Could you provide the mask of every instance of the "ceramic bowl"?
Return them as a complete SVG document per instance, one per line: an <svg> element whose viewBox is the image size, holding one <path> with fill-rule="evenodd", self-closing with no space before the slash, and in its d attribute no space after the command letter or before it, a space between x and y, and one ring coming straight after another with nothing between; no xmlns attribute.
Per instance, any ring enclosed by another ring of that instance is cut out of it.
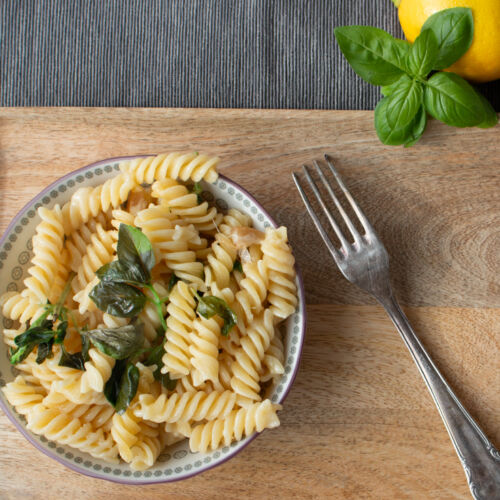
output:
<svg viewBox="0 0 500 500"><path fill-rule="evenodd" d="M174 481L184 479L209 469L226 461L237 454L256 437L256 433L226 447L207 453L191 453L187 439L164 450L153 467L144 471L132 471L126 463L110 465L76 449L53 442L30 432L26 427L25 418L13 409L0 390L0 405L18 430L39 450L73 470L92 477L130 484L144 484ZM79 169L64 176L45 189L26 205L15 217L0 240L0 292L22 290L32 255L31 239L39 220L36 210L41 206L49 207L65 203L78 188L97 185L116 175L119 169L119 162L133 157L122 157L104 160ZM305 332L305 304L303 283L297 271L298 306L296 312L285 321L284 334L285 356L285 373L269 390L267 396L275 403L283 402L296 376ZM260 230L277 225L261 205L247 191L221 174L215 184L203 183L203 197L222 211L234 207L251 216L255 227ZM18 370L9 364L8 347L0 341L0 386L4 386L18 374ZM0 323L3 328L10 328L14 325L11 320L0 315ZM272 432L281 432L279 427Z"/></svg>

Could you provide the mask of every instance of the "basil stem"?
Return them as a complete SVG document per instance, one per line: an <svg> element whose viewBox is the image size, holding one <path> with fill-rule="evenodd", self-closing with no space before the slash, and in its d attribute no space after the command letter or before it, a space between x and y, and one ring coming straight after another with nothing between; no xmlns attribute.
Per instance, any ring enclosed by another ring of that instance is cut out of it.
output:
<svg viewBox="0 0 500 500"><path fill-rule="evenodd" d="M159 317L164 333L167 329L167 325L162 311L162 305L165 300L161 299L157 292L151 284L146 284L143 286L152 292L153 298L146 296L146 299L155 305L156 311Z"/></svg>

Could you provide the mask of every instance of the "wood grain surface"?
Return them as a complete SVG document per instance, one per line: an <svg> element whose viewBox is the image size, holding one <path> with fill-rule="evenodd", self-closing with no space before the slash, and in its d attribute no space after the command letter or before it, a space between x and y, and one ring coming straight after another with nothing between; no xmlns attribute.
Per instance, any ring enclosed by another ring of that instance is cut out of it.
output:
<svg viewBox="0 0 500 500"><path fill-rule="evenodd" d="M55 108L0 109L0 232L4 231L12 217L37 192L67 172L107 157L192 149L221 156L221 171L249 190L279 222L286 225L305 280L308 309L308 326L300 372L280 415L282 426L261 436L235 458L221 466L186 481L141 487L124 486L80 476L38 452L17 432L4 415L0 415L0 499L63 498L149 499L256 498L413 499L470 499L464 475L438 413L411 358L382 309L364 293L347 283L335 268L302 207L289 173L328 152L389 249L394 286L416 331L457 394L498 448L500 444L500 279L500 129L453 129L432 121L421 142L409 149L382 146L373 131L373 112L335 111L283 111Z"/></svg>

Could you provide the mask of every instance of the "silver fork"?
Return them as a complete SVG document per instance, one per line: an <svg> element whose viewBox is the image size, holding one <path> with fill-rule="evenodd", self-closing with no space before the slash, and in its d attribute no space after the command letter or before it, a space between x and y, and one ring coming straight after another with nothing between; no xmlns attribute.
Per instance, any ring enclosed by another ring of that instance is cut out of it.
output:
<svg viewBox="0 0 500 500"><path fill-rule="evenodd" d="M352 236L354 243L350 242L337 224L307 166L303 167L305 177L340 242L340 249L334 245L312 206L297 174L292 174L298 190L307 210L341 272L352 283L373 295L386 310L409 350L436 404L465 472L472 495L476 500L500 500L500 454L492 444L460 402L418 339L393 294L389 278L389 257L387 252L370 223L346 187L327 154L325 158L330 175L326 175L318 163L314 162L316 172ZM363 229L365 234L359 232L335 195L328 177L333 177L349 202Z"/></svg>

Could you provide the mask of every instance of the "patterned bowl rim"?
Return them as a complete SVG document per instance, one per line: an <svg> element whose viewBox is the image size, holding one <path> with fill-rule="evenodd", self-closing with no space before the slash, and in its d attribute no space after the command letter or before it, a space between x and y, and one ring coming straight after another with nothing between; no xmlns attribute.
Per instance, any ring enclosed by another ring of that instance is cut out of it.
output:
<svg viewBox="0 0 500 500"><path fill-rule="evenodd" d="M124 484L137 485L146 485L179 481L187 479L220 465L226 462L247 447L260 433L254 433L244 445L211 464L190 473L181 477L164 478L148 481L139 481L132 479L115 478L107 476L103 477L66 460L46 448L33 438L27 430L12 414L11 408L0 399L0 406L9 419L31 444L44 454L72 470L83 475L98 479ZM21 208L6 229L0 240L0 248L4 243L6 239L28 208L34 204L61 183L77 174L104 165L139 158L145 158L153 155L133 155L108 158L85 166L68 173L53 182ZM295 267L300 292L298 296L301 310L301 319L297 361L286 388L277 403L282 403L287 396L297 375L300 364L305 335L306 321L305 292L302 275L296 262ZM219 173L219 177L229 184L236 190L241 192L251 200L265 215L276 229L278 225L265 209L246 189L224 175Z"/></svg>

